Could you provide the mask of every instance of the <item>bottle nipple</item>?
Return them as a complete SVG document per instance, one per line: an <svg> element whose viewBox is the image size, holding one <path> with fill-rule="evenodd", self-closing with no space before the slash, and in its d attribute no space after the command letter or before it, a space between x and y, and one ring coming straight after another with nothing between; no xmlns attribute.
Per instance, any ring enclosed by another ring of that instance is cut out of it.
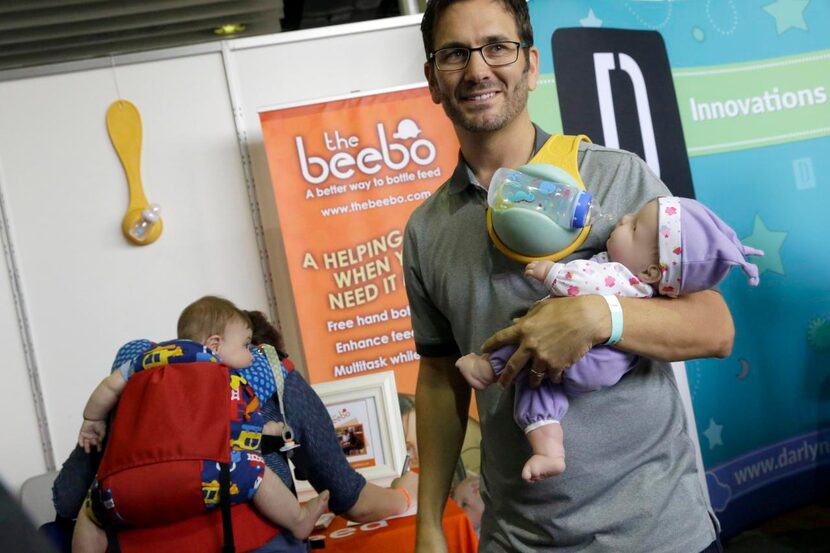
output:
<svg viewBox="0 0 830 553"><path fill-rule="evenodd" d="M578 194L575 200L570 223L570 228L581 228L587 226L605 222L612 222L612 218L604 213L599 206L594 200L592 194L586 190L582 190Z"/></svg>

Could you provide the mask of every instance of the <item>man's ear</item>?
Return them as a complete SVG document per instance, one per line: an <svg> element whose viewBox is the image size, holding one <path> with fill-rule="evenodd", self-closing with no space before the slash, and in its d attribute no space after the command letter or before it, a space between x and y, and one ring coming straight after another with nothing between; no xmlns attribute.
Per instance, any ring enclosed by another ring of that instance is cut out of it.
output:
<svg viewBox="0 0 830 553"><path fill-rule="evenodd" d="M430 93L432 100L435 104L441 104L441 98L435 74L434 64L433 64L428 61L424 63L424 74L428 84Z"/></svg>
<svg viewBox="0 0 830 553"><path fill-rule="evenodd" d="M660 281L662 276L662 272L658 264L651 264L643 271L642 271L637 275L640 280L648 284L654 284Z"/></svg>
<svg viewBox="0 0 830 553"><path fill-rule="evenodd" d="M222 343L222 337L219 335L212 335L205 340L204 345L211 349L213 352L218 353L221 347Z"/></svg>
<svg viewBox="0 0 830 553"><path fill-rule="evenodd" d="M529 47L528 68L528 87L530 91L536 90L539 73L539 50L534 46Z"/></svg>

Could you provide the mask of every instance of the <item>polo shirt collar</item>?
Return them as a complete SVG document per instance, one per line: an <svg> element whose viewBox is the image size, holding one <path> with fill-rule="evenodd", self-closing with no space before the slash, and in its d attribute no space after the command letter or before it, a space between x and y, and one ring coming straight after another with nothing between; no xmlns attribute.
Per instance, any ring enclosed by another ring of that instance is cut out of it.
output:
<svg viewBox="0 0 830 553"><path fill-rule="evenodd" d="M459 161L450 179L449 186L449 193L456 194L464 190L469 186L482 188L486 190L476 179L472 170L467 163L463 156L463 154L459 149ZM551 135L546 132L534 123L535 135L535 139L533 155L537 153L547 141Z"/></svg>

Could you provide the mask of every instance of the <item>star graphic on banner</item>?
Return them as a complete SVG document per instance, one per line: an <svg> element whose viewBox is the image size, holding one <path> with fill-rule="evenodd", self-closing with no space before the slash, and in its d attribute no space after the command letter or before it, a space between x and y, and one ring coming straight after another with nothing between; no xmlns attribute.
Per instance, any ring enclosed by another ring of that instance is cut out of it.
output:
<svg viewBox="0 0 830 553"><path fill-rule="evenodd" d="M768 270L782 275L785 274L781 260L780 251L783 243L787 236L788 232L780 232L770 231L763 222L759 215L756 214L753 231L751 235L741 241L746 245L755 248L762 249L765 253L765 257L752 257L751 261L757 265L759 270L759 276Z"/></svg>
<svg viewBox="0 0 830 553"><path fill-rule="evenodd" d="M721 433L723 429L723 425L718 425L714 420L710 418L710 422L707 430L703 433L709 442L709 448L710 450L719 445L723 445L721 437Z"/></svg>
<svg viewBox="0 0 830 553"><path fill-rule="evenodd" d="M803 13L810 0L777 0L774 3L763 6L763 10L775 18L777 34L780 35L791 28L798 28L806 31L808 28Z"/></svg>
<svg viewBox="0 0 830 553"><path fill-rule="evenodd" d="M602 20L596 17L592 9L590 7L588 14L586 17L579 20L581 26L586 27L601 27L603 22Z"/></svg>

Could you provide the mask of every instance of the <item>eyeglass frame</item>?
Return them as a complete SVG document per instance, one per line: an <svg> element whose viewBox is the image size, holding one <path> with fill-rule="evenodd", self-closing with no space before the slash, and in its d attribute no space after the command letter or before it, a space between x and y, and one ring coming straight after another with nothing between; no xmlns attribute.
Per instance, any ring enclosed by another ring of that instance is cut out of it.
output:
<svg viewBox="0 0 830 553"><path fill-rule="evenodd" d="M506 40L498 40L483 45L479 47L474 48L459 46L450 46L432 51L428 56L428 61L434 64L437 71L448 72L465 70L468 65L473 53L477 51L480 52L483 60L489 67L504 67L517 62L518 58L519 50L533 46L533 42ZM506 63L497 65L493 65L488 62L482 50L496 44L503 44L508 43L517 45L516 57L513 61ZM450 49L467 50L468 52L467 58L463 67L452 69L441 69L438 65L436 58L437 53L443 50L452 50Z"/></svg>

